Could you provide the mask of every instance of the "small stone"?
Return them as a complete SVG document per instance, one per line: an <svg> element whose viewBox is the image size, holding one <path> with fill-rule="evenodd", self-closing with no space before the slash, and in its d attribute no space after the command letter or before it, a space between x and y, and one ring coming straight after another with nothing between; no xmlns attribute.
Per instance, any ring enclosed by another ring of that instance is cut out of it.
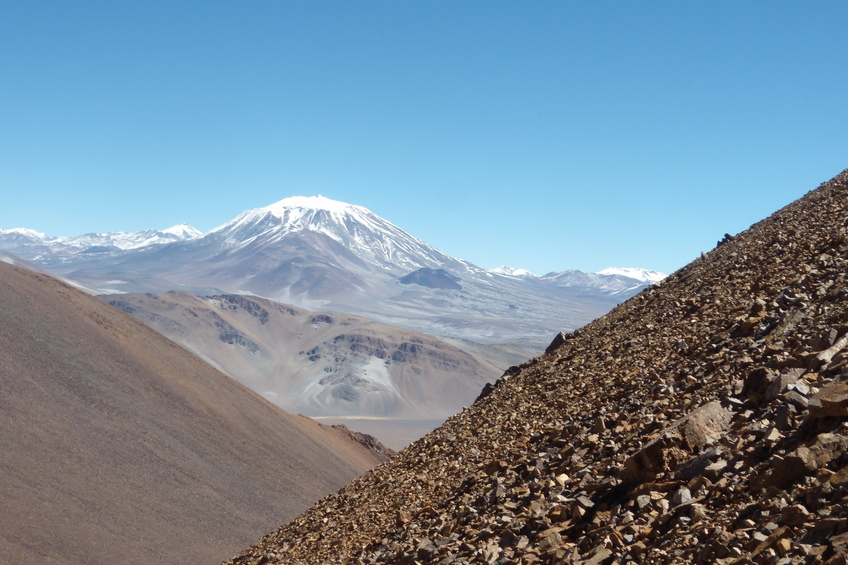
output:
<svg viewBox="0 0 848 565"><path fill-rule="evenodd" d="M760 543L764 542L768 539L767 535L760 532L754 532L750 538L758 543Z"/></svg>
<svg viewBox="0 0 848 565"><path fill-rule="evenodd" d="M802 526L810 520L810 514L806 507L800 504L794 504L784 508L781 512L781 522L786 525L793 527L798 527Z"/></svg>
<svg viewBox="0 0 848 565"><path fill-rule="evenodd" d="M549 549L557 547L562 544L562 537L560 533L561 528L553 528L539 533L540 540L538 546L540 552L543 552Z"/></svg>
<svg viewBox="0 0 848 565"><path fill-rule="evenodd" d="M793 390L806 397L806 396L810 395L811 391L810 387L809 387L804 380L799 380L794 383L788 387L791 390Z"/></svg>
<svg viewBox="0 0 848 565"><path fill-rule="evenodd" d="M802 410L808 408L809 404L808 398L804 395L795 390L787 391L782 397L798 408Z"/></svg>
<svg viewBox="0 0 848 565"><path fill-rule="evenodd" d="M671 501L674 506L679 506L683 504L689 503L693 498L689 489L685 487L682 487L674 493Z"/></svg>
<svg viewBox="0 0 848 565"><path fill-rule="evenodd" d="M406 523L412 518L409 512L405 510L398 510L396 517L396 523L399 527Z"/></svg>
<svg viewBox="0 0 848 565"><path fill-rule="evenodd" d="M770 384L765 394L765 400L769 402L775 399L780 395L788 390L790 386L794 384L799 378L793 374L781 374Z"/></svg>
<svg viewBox="0 0 848 565"><path fill-rule="evenodd" d="M584 496L581 496L577 498L577 503L582 507L586 509L593 508L594 504L590 499Z"/></svg>
<svg viewBox="0 0 848 565"><path fill-rule="evenodd" d="M839 418L848 417L848 383L837 381L829 384L821 388L808 402L809 412L811 418L833 417Z"/></svg>
<svg viewBox="0 0 848 565"><path fill-rule="evenodd" d="M763 438L766 441L772 442L776 442L783 438L783 435L775 427L771 427L766 433Z"/></svg>
<svg viewBox="0 0 848 565"><path fill-rule="evenodd" d="M831 476L828 480L830 484L836 487L841 487L848 488L848 466L844 466Z"/></svg>
<svg viewBox="0 0 848 565"><path fill-rule="evenodd" d="M587 560L583 561L584 565L600 565L605 562L608 558L612 556L612 551L604 546L598 546L592 553Z"/></svg>
<svg viewBox="0 0 848 565"><path fill-rule="evenodd" d="M594 434L599 434L606 430L605 420L603 416L599 416L596 420L591 430Z"/></svg>
<svg viewBox="0 0 848 565"><path fill-rule="evenodd" d="M554 351L565 343L568 338L568 334L561 332L556 335L552 341L548 346L545 351L546 354Z"/></svg>
<svg viewBox="0 0 848 565"><path fill-rule="evenodd" d="M721 459L707 466L704 470L704 475L708 478L712 480L716 480L724 471L727 467L728 464L726 460Z"/></svg>
<svg viewBox="0 0 848 565"><path fill-rule="evenodd" d="M775 418L775 426L777 430L784 431L788 429L792 426L789 408L784 404L780 404L777 408ZM806 398L805 401L806 404Z"/></svg>
<svg viewBox="0 0 848 565"><path fill-rule="evenodd" d="M785 555L790 552L792 548L792 544L790 540L785 538L777 540L775 544L776 549L780 555Z"/></svg>

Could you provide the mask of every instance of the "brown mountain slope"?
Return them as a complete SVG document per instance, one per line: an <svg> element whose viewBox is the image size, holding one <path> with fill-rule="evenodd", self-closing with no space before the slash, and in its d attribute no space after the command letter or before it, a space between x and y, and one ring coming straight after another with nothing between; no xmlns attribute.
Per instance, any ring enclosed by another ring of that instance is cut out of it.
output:
<svg viewBox="0 0 848 565"><path fill-rule="evenodd" d="M284 412L127 315L48 276L0 263L0 510L0 563L207 563L226 558L258 532L296 514L328 492L333 491L377 462L375 455L342 432Z"/></svg>
<svg viewBox="0 0 848 565"><path fill-rule="evenodd" d="M559 347L501 378L492 392L424 438L259 542L229 563L502 563L845 563L848 558L848 383L848 290L844 281L848 270L848 171L748 230L588 326L569 335Z"/></svg>
<svg viewBox="0 0 848 565"><path fill-rule="evenodd" d="M531 355L513 356L514 362L497 367L435 337L349 315L313 312L256 297L233 295L200 297L181 292L169 292L161 294L133 294L101 297L167 336L288 411L314 417L344 417L351 427L367 426L366 430L394 448L401 448L441 424L445 419L473 401L486 382L494 382L507 366L528 359ZM406 437L401 431L414 434Z"/></svg>

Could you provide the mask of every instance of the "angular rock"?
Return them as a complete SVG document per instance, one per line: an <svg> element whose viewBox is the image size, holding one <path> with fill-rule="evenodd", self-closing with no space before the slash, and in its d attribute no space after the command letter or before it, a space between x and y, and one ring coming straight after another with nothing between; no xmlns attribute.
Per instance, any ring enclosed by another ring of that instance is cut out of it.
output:
<svg viewBox="0 0 848 565"><path fill-rule="evenodd" d="M691 493L689 489L684 486L675 492L671 500L673 505L678 506L691 502L693 498Z"/></svg>
<svg viewBox="0 0 848 565"><path fill-rule="evenodd" d="M786 525L792 527L801 527L814 518L803 504L794 504L784 508L781 512L781 522Z"/></svg>
<svg viewBox="0 0 848 565"><path fill-rule="evenodd" d="M567 339L567 334L564 332L559 332L545 350L545 354L551 353L564 344Z"/></svg>
<svg viewBox="0 0 848 565"><path fill-rule="evenodd" d="M763 475L751 483L756 488L773 487L784 489L801 477L812 473L831 461L845 454L848 449L848 437L830 433L820 435L808 445L800 446L784 458L777 459L771 471Z"/></svg>
<svg viewBox="0 0 848 565"><path fill-rule="evenodd" d="M637 483L652 480L668 466L669 452L685 453L718 441L728 429L733 414L723 407L719 401L714 401L696 409L684 417L677 420L662 431L658 437L649 443L625 462L621 477L626 483Z"/></svg>
<svg viewBox="0 0 848 565"><path fill-rule="evenodd" d="M835 381L821 388L808 402L809 416L812 418L819 418L828 417L843 418L848 417L848 383L840 381Z"/></svg>

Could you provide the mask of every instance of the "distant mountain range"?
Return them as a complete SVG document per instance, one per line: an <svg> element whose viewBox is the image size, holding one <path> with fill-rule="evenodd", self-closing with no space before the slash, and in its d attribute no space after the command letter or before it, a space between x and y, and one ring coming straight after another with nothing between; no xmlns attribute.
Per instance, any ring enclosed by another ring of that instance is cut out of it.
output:
<svg viewBox="0 0 848 565"><path fill-rule="evenodd" d="M50 256L59 257L72 256L81 253L85 254L136 249L149 246L177 242L201 236L202 232L187 224L180 224L164 230L147 230L131 232L113 232L104 234L92 233L76 236L52 237L28 228L17 228L6 230L0 230L0 242L4 249L21 252L32 257Z"/></svg>
<svg viewBox="0 0 848 565"><path fill-rule="evenodd" d="M362 207L318 197L290 197L269 206L246 211L204 235L186 224L167 229L54 238L28 229L0 230L0 248L98 293L157 292L179 289L202 295L226 293L251 294L313 310L348 313L434 335L490 343L506 342L539 351L559 332L580 327L663 276L643 269L611 269L596 273L568 271L550 273L540 277L521 269L508 267L486 270L436 249Z"/></svg>

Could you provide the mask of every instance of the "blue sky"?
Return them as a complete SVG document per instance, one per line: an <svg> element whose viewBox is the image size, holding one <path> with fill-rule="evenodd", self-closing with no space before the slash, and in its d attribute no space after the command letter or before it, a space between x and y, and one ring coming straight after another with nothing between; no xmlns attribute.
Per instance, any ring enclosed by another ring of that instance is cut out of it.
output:
<svg viewBox="0 0 848 565"><path fill-rule="evenodd" d="M184 221L206 231L247 209L267 205L288 196L319 194L366 207L428 243L487 269L506 264L541 273L574 268L593 272L609 266L636 266L671 272L713 247L725 232L737 233L848 168L848 2L442 2L156 1L54 2L5 0L0 13L0 229L27 227L53 235L162 228Z"/></svg>

